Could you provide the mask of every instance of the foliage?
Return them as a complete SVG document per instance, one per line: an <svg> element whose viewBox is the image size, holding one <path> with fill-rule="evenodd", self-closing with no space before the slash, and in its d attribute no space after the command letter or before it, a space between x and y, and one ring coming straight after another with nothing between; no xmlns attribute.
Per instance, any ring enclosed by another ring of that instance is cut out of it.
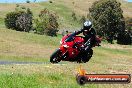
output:
<svg viewBox="0 0 132 88"><path fill-rule="evenodd" d="M49 3L53 3L53 1L49 1Z"/></svg>
<svg viewBox="0 0 132 88"><path fill-rule="evenodd" d="M108 42L109 43L113 44L113 37L112 36L108 36L106 39Z"/></svg>
<svg viewBox="0 0 132 88"><path fill-rule="evenodd" d="M35 22L34 20L36 27L36 32L39 34L45 34L51 36L57 36L58 29L57 31L57 29L59 25L57 21L57 17L55 13L51 12L47 9L45 9L41 11L39 15L39 18L35 19Z"/></svg>
<svg viewBox="0 0 132 88"><path fill-rule="evenodd" d="M26 10L26 11L16 9L16 11L7 13L5 20L5 24L7 28L12 29L19 31L23 31L28 32L32 29L32 13L29 8L27 9Z"/></svg>
<svg viewBox="0 0 132 88"><path fill-rule="evenodd" d="M5 26L9 29L15 29L16 30L17 29L16 25L16 21L19 16L25 12L22 11L18 11L20 12L10 12L6 14L5 22Z"/></svg>
<svg viewBox="0 0 132 88"><path fill-rule="evenodd" d="M110 39L113 39L114 36L121 32L125 30L125 23L124 18L122 14L123 12L120 6L121 6L121 4L115 0L98 0L100 1L96 1L89 10L90 14L88 15L90 15L90 19L91 19L97 32L97 34L102 36L107 37L111 36L112 38Z"/></svg>
<svg viewBox="0 0 132 88"><path fill-rule="evenodd" d="M17 29L15 30L29 32L32 28L32 13L29 8L28 8L26 13L20 14L22 15L18 17L16 21L16 23Z"/></svg>
<svg viewBox="0 0 132 88"><path fill-rule="evenodd" d="M20 11L24 11L25 12L27 8L24 6L17 4L16 5L15 11L19 12Z"/></svg>
<svg viewBox="0 0 132 88"><path fill-rule="evenodd" d="M21 9L26 9L26 7L24 6L22 6Z"/></svg>
<svg viewBox="0 0 132 88"><path fill-rule="evenodd" d="M31 3L29 2L31 1L27 0L26 3Z"/></svg>
<svg viewBox="0 0 132 88"><path fill-rule="evenodd" d="M132 35L132 18L126 18L126 28Z"/></svg>
<svg viewBox="0 0 132 88"><path fill-rule="evenodd" d="M130 36L130 32L129 34L126 30L125 32L119 33L117 39L117 43L119 44L128 45L132 44L132 37Z"/></svg>
<svg viewBox="0 0 132 88"><path fill-rule="evenodd" d="M16 7L19 7L21 5L17 4L16 3Z"/></svg>

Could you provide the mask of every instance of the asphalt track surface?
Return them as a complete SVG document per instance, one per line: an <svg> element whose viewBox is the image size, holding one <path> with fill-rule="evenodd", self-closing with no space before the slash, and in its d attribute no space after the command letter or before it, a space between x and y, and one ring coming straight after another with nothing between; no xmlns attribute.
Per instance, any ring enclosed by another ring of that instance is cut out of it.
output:
<svg viewBox="0 0 132 88"><path fill-rule="evenodd" d="M49 61L45 62L28 62L16 61L0 61L0 65L6 65L19 64L26 64L24 65L29 64L53 64ZM56 63L56 65L63 65L67 63L64 62L58 62L60 63Z"/></svg>
<svg viewBox="0 0 132 88"><path fill-rule="evenodd" d="M17 64L50 64L50 62L25 62L13 61L0 61L0 65L4 65Z"/></svg>

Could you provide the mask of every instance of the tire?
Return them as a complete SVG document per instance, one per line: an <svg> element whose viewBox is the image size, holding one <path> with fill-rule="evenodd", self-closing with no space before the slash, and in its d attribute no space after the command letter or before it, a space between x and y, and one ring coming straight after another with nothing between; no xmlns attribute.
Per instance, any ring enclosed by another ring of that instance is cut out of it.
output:
<svg viewBox="0 0 132 88"><path fill-rule="evenodd" d="M85 84L87 80L86 77L82 76L77 76L76 79L78 84L83 85Z"/></svg>
<svg viewBox="0 0 132 88"><path fill-rule="evenodd" d="M60 50L58 48L50 57L50 62L53 63L57 63L61 61L60 56L59 58Z"/></svg>

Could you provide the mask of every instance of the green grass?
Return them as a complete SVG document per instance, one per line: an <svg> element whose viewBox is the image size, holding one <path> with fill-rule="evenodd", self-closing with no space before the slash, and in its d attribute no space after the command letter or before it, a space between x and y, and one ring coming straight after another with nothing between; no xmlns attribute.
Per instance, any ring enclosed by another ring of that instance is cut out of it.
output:
<svg viewBox="0 0 132 88"><path fill-rule="evenodd" d="M81 26L82 25L77 22L78 21L73 21L72 18L72 11L73 13L72 9L69 9L71 8L64 6L66 5L56 3L56 2L52 4L47 3L49 2L45 3L41 3L39 4L45 8L47 8L55 12L55 14L56 12L59 17L59 23L61 24L60 27L60 28L64 28L62 29L67 28L77 28ZM78 18L78 15L77 16Z"/></svg>
<svg viewBox="0 0 132 88"><path fill-rule="evenodd" d="M49 45L49 44L53 46L59 45L58 44L58 40L62 39L61 38L61 35L58 36L60 37L52 37L43 35L33 34L35 33L30 33L20 32L8 29L4 28L2 28L0 29L1 35L0 34L1 41L4 40L2 41L6 40L4 41L8 40L6 41L18 42L22 44L26 43L30 44L28 43L33 43L38 44L36 43L43 45Z"/></svg>
<svg viewBox="0 0 132 88"><path fill-rule="evenodd" d="M15 58L13 59L17 60L16 58L20 57L21 58L21 57L26 59L27 57L27 60L31 60L33 61L34 59L33 60L29 58L35 58L36 58L35 62L37 59L38 58L49 58L49 54L53 54L52 53L57 47L58 45L59 47L59 42L61 39L61 35L58 35L58 37L52 37L43 35L39 35L31 33L18 32L13 30L2 28L4 29L0 29L1 34L0 37L0 45L1 43L0 50L0 56L4 59L9 59L7 58L12 59L9 57ZM19 59L21 60L23 59Z"/></svg>
<svg viewBox="0 0 132 88"><path fill-rule="evenodd" d="M126 50L118 49L114 49L103 47L101 47L98 49L102 52L106 52L112 54L119 55L117 54L121 55L132 56L131 54L132 50Z"/></svg>
<svg viewBox="0 0 132 88"><path fill-rule="evenodd" d="M93 73L104 74L104 73L108 74L119 73L123 73L132 74L132 69L131 71L132 65L132 55L131 46L124 46L129 49L111 48L110 48L102 46L103 47L98 47L94 48L94 54L90 61L88 63L82 64L61 61L59 64L52 65L54 64L50 64L49 59L50 55L54 52L55 49L59 47L59 42L62 36L59 33L58 37L51 37L43 35L39 35L31 33L19 32L13 30L2 28L0 30L1 35L0 36L0 45L1 43L0 50L0 61L22 62L42 62L44 63L36 64L18 64L0 65L0 87L5 88L12 88L16 87L21 88L53 88L51 87L58 88L106 88L104 87L111 88L119 87L126 88L132 88L131 84L124 85L122 84L87 84L83 86L81 86L76 83L76 79L77 69L78 69L80 65L89 73ZM105 42L101 43L107 46L108 44ZM115 46L121 47L123 47L119 45ZM114 46L113 44L110 46Z"/></svg>
<svg viewBox="0 0 132 88"><path fill-rule="evenodd" d="M5 88L11 88L9 87L15 88L19 87L20 88L28 88L35 87L33 88L37 87L36 88L40 86L40 84L39 86L37 82L36 84L36 79L34 75L30 76L26 76L25 74L25 76L18 74L10 75L12 74L3 74L5 75L0 75L0 80L1 78L0 83L0 87Z"/></svg>
<svg viewBox="0 0 132 88"><path fill-rule="evenodd" d="M43 62L39 64L32 64L34 63L26 64L14 64L0 65L0 88L132 88L132 83L128 84L87 84L83 86L78 85L76 82L76 75L80 66L80 65L88 72L86 73L111 74L116 74L121 73L128 74L132 74L132 54L131 56L132 51L132 47L130 46L123 46L115 44L110 45L105 42L102 43L102 47L98 47L94 48L94 52L93 56L89 62L87 63L80 64L72 62L61 61L60 63L56 64L52 64L49 62L49 58L52 53L53 53L55 49L59 47L59 41L60 41L62 37L59 33L57 37L51 37L43 35L39 35L31 33L20 32L8 29L5 28L4 23L4 18L6 13L14 10L15 6L15 4L0 4L1 5L0 12L0 61L23 62ZM71 16L72 11L76 11L76 8L75 10L71 9L73 7L66 4L69 3L71 6L70 1L68 2L64 4L63 2L59 2L59 0L58 0L52 4L48 3L42 3L20 4L29 7L30 7L34 14L34 18L36 18L41 10L45 8L47 8L52 11L56 12L59 17L60 28L63 29L70 28L72 29L81 26L77 23L72 21ZM78 9L80 12L80 9L84 10L86 10L80 7L83 2L82 2L77 5L81 8ZM108 47L111 46L113 47Z"/></svg>
<svg viewBox="0 0 132 88"><path fill-rule="evenodd" d="M0 18L0 27L3 28L5 27L4 23L4 19L2 18Z"/></svg>
<svg viewBox="0 0 132 88"><path fill-rule="evenodd" d="M5 55L0 55L0 61L11 61L24 62L48 62L50 60L47 58L34 56L17 56L13 55L15 56Z"/></svg>
<svg viewBox="0 0 132 88"><path fill-rule="evenodd" d="M131 84L125 84L127 85L121 84L87 84L83 86L78 85L76 81L76 78L77 70L79 66L79 64L74 63L70 63L66 62L62 64L63 65L59 64L55 65L49 64L31 65L33 64L27 65L4 65L2 66L1 64L0 68L1 72L0 73L0 87L5 88L17 87L18 88L106 88L104 87L111 88L119 87L126 88L131 88ZM101 66L99 63L93 63L91 60L90 63L85 64L81 64L83 65L83 68L85 68L88 74L89 73L109 73L111 69L112 70L116 70L115 69L120 71L120 69L114 66L110 65L110 66L105 64ZM123 68L122 70L124 70Z"/></svg>
<svg viewBox="0 0 132 88"><path fill-rule="evenodd" d="M59 24L59 29L62 31L61 29L66 29L68 30L71 29L69 30L74 29L80 27L80 24L78 22L74 21L73 21L71 16L72 14L72 10L68 7L67 7L64 5L56 3L50 4L52 3L46 2L40 2L42 3L38 3L24 4L20 4L18 5L23 6L29 8L30 8L33 13L34 20L36 18L37 18L41 10L44 10L42 9L46 8L51 11L57 14L58 17L59 15L59 17L58 21L60 25ZM3 26L4 28L4 19L7 13L15 10L16 4L0 4L2 6L1 10L2 9L0 12L1 12L0 17L0 23L1 27Z"/></svg>
<svg viewBox="0 0 132 88"><path fill-rule="evenodd" d="M0 78L0 82L1 82L0 86L3 88L11 88L9 87L18 88L79 88L80 86L76 84L77 83L73 81L75 81L74 78L74 77L69 78L63 75L64 74L56 75L55 74L43 75L42 74L36 75L37 74L30 75L14 74L3 74L5 75L1 75ZM96 88L98 87L94 85L91 85L87 86L83 86L83 88ZM62 83L62 81L65 81L65 83ZM70 81L70 82L68 81L69 79Z"/></svg>

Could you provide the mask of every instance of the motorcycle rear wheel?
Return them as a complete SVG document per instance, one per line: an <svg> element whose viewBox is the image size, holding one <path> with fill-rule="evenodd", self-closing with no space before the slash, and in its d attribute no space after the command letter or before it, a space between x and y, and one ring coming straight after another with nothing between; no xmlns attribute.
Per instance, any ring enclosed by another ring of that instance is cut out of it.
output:
<svg viewBox="0 0 132 88"><path fill-rule="evenodd" d="M50 57L50 62L53 63L57 63L61 61L60 56L59 58L60 50L58 48Z"/></svg>

